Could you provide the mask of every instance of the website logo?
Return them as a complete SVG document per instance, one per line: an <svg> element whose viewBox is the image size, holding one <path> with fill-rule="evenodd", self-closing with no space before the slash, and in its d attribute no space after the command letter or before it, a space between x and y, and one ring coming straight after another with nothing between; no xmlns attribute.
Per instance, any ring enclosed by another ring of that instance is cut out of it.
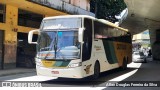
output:
<svg viewBox="0 0 160 90"><path fill-rule="evenodd" d="M12 87L11 84L11 82L2 82L2 87Z"/></svg>

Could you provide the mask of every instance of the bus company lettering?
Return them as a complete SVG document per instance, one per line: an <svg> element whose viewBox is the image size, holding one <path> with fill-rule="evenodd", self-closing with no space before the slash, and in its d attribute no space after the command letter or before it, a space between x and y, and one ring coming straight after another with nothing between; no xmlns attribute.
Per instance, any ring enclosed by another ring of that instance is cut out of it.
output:
<svg viewBox="0 0 160 90"><path fill-rule="evenodd" d="M95 45L94 47L96 50L97 51L101 50L101 46L97 46Z"/></svg>
<svg viewBox="0 0 160 90"><path fill-rule="evenodd" d="M117 44L117 50L126 50L126 48L127 46L123 44Z"/></svg>

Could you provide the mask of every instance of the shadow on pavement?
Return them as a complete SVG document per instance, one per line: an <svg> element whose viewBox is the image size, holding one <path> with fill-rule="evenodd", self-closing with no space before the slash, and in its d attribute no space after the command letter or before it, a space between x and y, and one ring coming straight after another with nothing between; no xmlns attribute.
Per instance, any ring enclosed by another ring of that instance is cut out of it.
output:
<svg viewBox="0 0 160 90"><path fill-rule="evenodd" d="M138 84L136 85L141 84L143 85L143 86L134 86L124 87L126 88L122 87L107 87L103 89L106 90L160 90L160 76L159 78L160 72L160 62L154 61L149 61L146 63L142 63L141 66L136 73L122 81L118 82L119 83L127 83L131 85L131 83ZM144 86L144 85L144 83L146 83L150 86Z"/></svg>
<svg viewBox="0 0 160 90"><path fill-rule="evenodd" d="M90 87L99 86L99 85L104 83L111 79L115 78L119 76L127 73L132 71L136 69L137 68L128 68L127 70L123 71L119 68L112 70L102 73L99 78L95 80L91 80L90 78L78 79L64 78L60 78L52 80L41 82L43 85L48 86L52 86L50 87L57 86L57 87L64 86L69 86L74 87L74 86L78 87L76 86L82 87L86 87L84 86L88 87L88 86Z"/></svg>

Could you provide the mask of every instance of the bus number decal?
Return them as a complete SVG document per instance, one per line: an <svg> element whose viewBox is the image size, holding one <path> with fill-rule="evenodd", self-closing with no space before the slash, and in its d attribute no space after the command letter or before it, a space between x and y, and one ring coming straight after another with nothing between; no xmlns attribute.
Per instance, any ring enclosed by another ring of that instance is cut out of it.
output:
<svg viewBox="0 0 160 90"><path fill-rule="evenodd" d="M97 46L95 45L94 47L96 50L97 51L101 50L101 46Z"/></svg>

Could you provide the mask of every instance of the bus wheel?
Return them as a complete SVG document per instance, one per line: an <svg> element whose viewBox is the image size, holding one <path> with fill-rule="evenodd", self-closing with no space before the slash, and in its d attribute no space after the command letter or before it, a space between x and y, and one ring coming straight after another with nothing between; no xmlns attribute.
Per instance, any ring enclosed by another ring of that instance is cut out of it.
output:
<svg viewBox="0 0 160 90"><path fill-rule="evenodd" d="M122 67L122 70L126 70L127 68L127 61L124 57L123 62L121 69Z"/></svg>
<svg viewBox="0 0 160 90"><path fill-rule="evenodd" d="M94 75L93 73L92 79L97 79L99 77L100 73L100 65L98 61L96 61L94 68Z"/></svg>

